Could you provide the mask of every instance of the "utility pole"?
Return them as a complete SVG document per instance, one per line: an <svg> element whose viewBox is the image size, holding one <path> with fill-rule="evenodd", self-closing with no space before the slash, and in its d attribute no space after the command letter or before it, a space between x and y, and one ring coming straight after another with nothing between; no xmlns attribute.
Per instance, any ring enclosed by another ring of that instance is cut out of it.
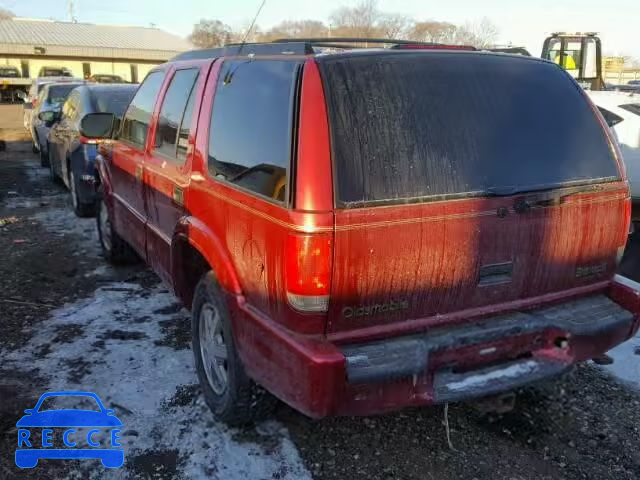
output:
<svg viewBox="0 0 640 480"><path fill-rule="evenodd" d="M73 0L67 0L67 8L68 20L69 22L73 22L75 21L74 14L74 4Z"/></svg>

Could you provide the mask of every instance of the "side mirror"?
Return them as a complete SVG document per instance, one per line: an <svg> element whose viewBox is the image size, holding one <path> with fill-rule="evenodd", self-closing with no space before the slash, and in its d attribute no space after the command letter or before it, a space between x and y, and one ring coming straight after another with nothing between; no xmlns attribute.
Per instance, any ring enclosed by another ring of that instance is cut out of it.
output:
<svg viewBox="0 0 640 480"><path fill-rule="evenodd" d="M24 413L29 414L33 414L35 411L35 409L26 409L25 408Z"/></svg>
<svg viewBox="0 0 640 480"><path fill-rule="evenodd" d="M85 137L91 139L111 139L114 129L115 119L113 113L91 113L93 114L88 114L83 117L80 123L80 134Z"/></svg>
<svg viewBox="0 0 640 480"><path fill-rule="evenodd" d="M59 118L59 113L55 111L43 111L38 114L38 118L42 121L48 124L50 124L58 120Z"/></svg>

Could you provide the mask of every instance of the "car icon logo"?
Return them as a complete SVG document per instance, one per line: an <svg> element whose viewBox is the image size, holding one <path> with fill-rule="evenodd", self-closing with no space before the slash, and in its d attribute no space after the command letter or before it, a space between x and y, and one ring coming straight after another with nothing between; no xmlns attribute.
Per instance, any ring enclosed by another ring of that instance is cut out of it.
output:
<svg viewBox="0 0 640 480"><path fill-rule="evenodd" d="M18 432L18 447L15 452L15 464L21 468L34 468L40 459L99 459L106 468L118 468L124 464L124 452L119 442L122 423L114 414L114 410L105 408L97 395L91 392L71 391L57 391L43 394L34 408L25 410L26 414L17 422ZM92 409L78 408L65 408L49 409L45 407L55 401L60 404L59 400L78 402L89 405Z"/></svg>

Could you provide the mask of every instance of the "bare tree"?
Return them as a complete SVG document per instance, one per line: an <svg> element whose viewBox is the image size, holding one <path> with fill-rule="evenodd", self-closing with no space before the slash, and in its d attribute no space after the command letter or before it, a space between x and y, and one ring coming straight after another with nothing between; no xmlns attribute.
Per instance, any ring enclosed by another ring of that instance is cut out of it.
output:
<svg viewBox="0 0 640 480"><path fill-rule="evenodd" d="M376 23L379 31L384 38L397 38L406 37L409 31L411 31L413 26L413 20L406 15L398 14L382 14Z"/></svg>
<svg viewBox="0 0 640 480"><path fill-rule="evenodd" d="M330 19L333 35L338 36L373 37L376 32L376 25L381 15L376 0L362 0L355 7L342 7L336 10L330 15Z"/></svg>
<svg viewBox="0 0 640 480"><path fill-rule="evenodd" d="M479 21L473 22L468 22L463 26L458 29L456 43L469 44L481 48L491 47L495 42L499 33L499 29L492 21L487 18L484 18Z"/></svg>
<svg viewBox="0 0 640 480"><path fill-rule="evenodd" d="M409 38L416 41L438 43L455 43L458 29L456 25L446 22L434 21L427 21L415 23L409 33Z"/></svg>
<svg viewBox="0 0 640 480"><path fill-rule="evenodd" d="M4 8L1 8L0 6L0 20L7 20L11 19L16 16L10 11Z"/></svg>
<svg viewBox="0 0 640 480"><path fill-rule="evenodd" d="M232 41L233 34L230 27L218 20L213 20L201 19L199 23L195 25L191 34L189 37L189 41L199 48L207 48L221 46Z"/></svg>
<svg viewBox="0 0 640 480"><path fill-rule="evenodd" d="M323 37L327 36L328 30L327 26L322 22L314 20L300 20L298 21L286 20L266 31L260 38L263 41L269 41L281 38L308 38Z"/></svg>

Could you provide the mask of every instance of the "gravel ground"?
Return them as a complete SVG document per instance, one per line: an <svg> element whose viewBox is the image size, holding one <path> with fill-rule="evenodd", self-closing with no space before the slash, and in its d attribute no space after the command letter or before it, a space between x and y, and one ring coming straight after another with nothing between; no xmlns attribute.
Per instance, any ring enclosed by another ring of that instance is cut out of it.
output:
<svg viewBox="0 0 640 480"><path fill-rule="evenodd" d="M48 180L46 170L40 168L27 143L17 142L17 132L0 155L0 319L4 331L0 339L0 478L82 478L357 479L640 479L640 394L634 386L611 375L618 373L589 364L580 366L561 379L519 391L515 410L506 414L480 414L471 404L450 405L449 416L453 449L446 442L442 407L414 409L377 417L311 420L282 405L272 420L245 430L230 429L212 420L196 384L189 339L188 315L153 274L142 266L112 269L100 257L93 220L76 220L68 205L68 194ZM17 436L15 424L25 408L32 408L41 394L58 388L95 391L108 408L114 408L123 425L124 468L106 471L98 461L41 461L34 470L18 470L13 459ZM628 372L620 377L633 382L640 360L628 346L615 356Z"/></svg>

